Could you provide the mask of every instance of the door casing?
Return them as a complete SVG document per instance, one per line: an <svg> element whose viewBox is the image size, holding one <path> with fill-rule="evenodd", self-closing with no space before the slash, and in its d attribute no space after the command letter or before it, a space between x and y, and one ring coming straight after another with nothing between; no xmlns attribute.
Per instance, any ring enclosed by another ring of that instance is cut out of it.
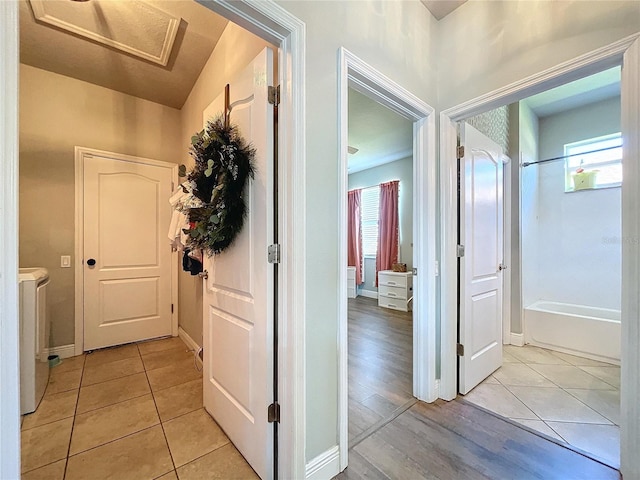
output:
<svg viewBox="0 0 640 480"><path fill-rule="evenodd" d="M640 238L640 219L637 215L636 205L640 204L640 94L637 89L640 79L640 32L596 50L459 105L440 112L440 138L441 276L440 310L441 328L441 368L440 397L446 400L455 399L457 391L456 345L457 337L456 309L457 305L457 215L456 170L457 122L488 110L512 103L563 84L622 64L622 132L625 144L623 167L625 181L622 194L623 238L634 239ZM640 448L640 407L636 399L640 394L640 373L636 367L640 362L640 292L640 244L636 241L623 242L622 303L622 321L623 325L621 371L621 471L624 477L634 478L640 476L640 458L636 455Z"/></svg>
<svg viewBox="0 0 640 480"><path fill-rule="evenodd" d="M75 316L75 340L74 345L75 355L81 355L84 351L84 275L85 271L83 259L84 251L84 163L87 156L101 156L132 163L170 168L172 172L172 181L173 185L178 185L178 165L167 162L87 148L75 146L75 225L74 240ZM173 306L172 317L172 336L178 336L178 265L179 257L177 252L172 252L171 265L171 302ZM171 248L168 240L165 248Z"/></svg>
<svg viewBox="0 0 640 480"><path fill-rule="evenodd" d="M435 113L433 108L347 50L343 46L339 51L338 79L339 145L339 217L338 292L338 367L339 371L338 406L340 470L345 470L348 462L348 358L347 285L347 243L348 135L348 88L352 88L393 110L403 117L413 121L413 221L414 265L418 273L414 281L413 326L413 394L422 401L432 402L438 398L436 376L436 342L435 338L436 314L435 306L436 294L436 230Z"/></svg>

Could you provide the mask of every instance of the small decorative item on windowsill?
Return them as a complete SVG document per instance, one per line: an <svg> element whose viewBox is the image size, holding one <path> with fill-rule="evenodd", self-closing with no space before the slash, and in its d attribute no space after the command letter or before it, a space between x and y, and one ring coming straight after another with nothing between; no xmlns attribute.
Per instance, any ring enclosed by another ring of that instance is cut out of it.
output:
<svg viewBox="0 0 640 480"><path fill-rule="evenodd" d="M196 163L193 170L187 174L188 183L185 192L190 190L197 199L195 208L189 208L188 217L191 227L183 231L189 236L188 242L191 249L201 249L211 255L220 253L230 246L242 229L247 210L245 195L245 188L248 180L254 176L254 167L255 149L241 137L236 126L226 125L223 117L219 116L213 120L208 121L204 130L192 136L190 154ZM181 165L180 170L185 171Z"/></svg>
<svg viewBox="0 0 640 480"><path fill-rule="evenodd" d="M574 191L589 189L595 188L596 184L596 177L598 170L594 170L586 171L581 167L576 170L576 173L572 175L574 186Z"/></svg>
<svg viewBox="0 0 640 480"><path fill-rule="evenodd" d="M407 267L406 263L393 263L392 266L392 271L397 272L405 272L407 271Z"/></svg>

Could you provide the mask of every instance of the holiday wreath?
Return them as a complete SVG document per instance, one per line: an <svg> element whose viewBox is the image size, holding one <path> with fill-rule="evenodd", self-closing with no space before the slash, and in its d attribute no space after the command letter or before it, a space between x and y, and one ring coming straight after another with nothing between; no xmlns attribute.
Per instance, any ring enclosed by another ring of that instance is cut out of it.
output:
<svg viewBox="0 0 640 480"><path fill-rule="evenodd" d="M195 202L197 206L188 210L188 219L191 227L184 231L189 237L189 245L191 249L201 249L210 254L218 254L225 250L234 240L242 229L247 210L244 193L247 180L254 177L254 167L255 149L241 137L236 126L226 125L224 119L220 116L207 122L205 129L191 137L190 154L195 161L195 166L187 176L191 192L199 201Z"/></svg>

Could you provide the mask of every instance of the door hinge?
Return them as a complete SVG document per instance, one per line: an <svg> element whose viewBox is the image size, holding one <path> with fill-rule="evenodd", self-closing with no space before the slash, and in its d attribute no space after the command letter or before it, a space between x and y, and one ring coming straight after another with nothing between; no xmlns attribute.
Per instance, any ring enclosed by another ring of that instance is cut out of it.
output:
<svg viewBox="0 0 640 480"><path fill-rule="evenodd" d="M464 245L457 245L456 250L457 257L464 257L465 253L465 249Z"/></svg>
<svg viewBox="0 0 640 480"><path fill-rule="evenodd" d="M457 149L457 158L460 159L464 158L465 150L464 146L458 146Z"/></svg>
<svg viewBox="0 0 640 480"><path fill-rule="evenodd" d="M272 264L279 264L281 255L280 254L280 244L273 244L268 246L268 262Z"/></svg>
<svg viewBox="0 0 640 480"><path fill-rule="evenodd" d="M280 423L280 406L276 401L268 406L268 422L271 423Z"/></svg>
<svg viewBox="0 0 640 480"><path fill-rule="evenodd" d="M458 356L464 356L464 345L458 343L456 346L457 357Z"/></svg>
<svg viewBox="0 0 640 480"><path fill-rule="evenodd" d="M174 304L171 304L171 312L173 315L174 311Z"/></svg>
<svg viewBox="0 0 640 480"><path fill-rule="evenodd" d="M417 275L417 268L412 268L412 275Z"/></svg>
<svg viewBox="0 0 640 480"><path fill-rule="evenodd" d="M280 104L280 87L279 85L277 86L269 86L268 89L268 103L277 106Z"/></svg>

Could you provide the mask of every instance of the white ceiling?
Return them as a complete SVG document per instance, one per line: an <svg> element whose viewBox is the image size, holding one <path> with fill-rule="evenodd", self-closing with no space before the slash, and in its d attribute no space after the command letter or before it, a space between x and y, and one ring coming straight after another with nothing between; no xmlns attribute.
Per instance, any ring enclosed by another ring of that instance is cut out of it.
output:
<svg viewBox="0 0 640 480"><path fill-rule="evenodd" d="M620 96L621 67L616 67L549 90L528 98L523 101L541 118L609 98Z"/></svg>
<svg viewBox="0 0 640 480"><path fill-rule="evenodd" d="M446 16L464 3L468 0L421 0L421 1L437 20L440 20Z"/></svg>
<svg viewBox="0 0 640 480"><path fill-rule="evenodd" d="M33 66L176 108L181 108L228 22L205 7L191 0L129 0L125 1L95 0L80 2L61 0L34 1L34 7L26 0L20 0L20 38L21 62ZM178 24L174 42L166 57L162 57L162 48L169 48L170 25ZM50 22L45 17L37 21L33 12L39 5L48 8ZM141 50L149 53L146 58L139 58ZM124 46L127 51L117 48L116 43Z"/></svg>
<svg viewBox="0 0 640 480"><path fill-rule="evenodd" d="M411 156L413 147L413 129L412 122L402 117L397 113L350 88L348 94L349 99L348 112L348 128L349 132L348 141L349 146L358 149L357 153L348 155L348 172L353 173Z"/></svg>

